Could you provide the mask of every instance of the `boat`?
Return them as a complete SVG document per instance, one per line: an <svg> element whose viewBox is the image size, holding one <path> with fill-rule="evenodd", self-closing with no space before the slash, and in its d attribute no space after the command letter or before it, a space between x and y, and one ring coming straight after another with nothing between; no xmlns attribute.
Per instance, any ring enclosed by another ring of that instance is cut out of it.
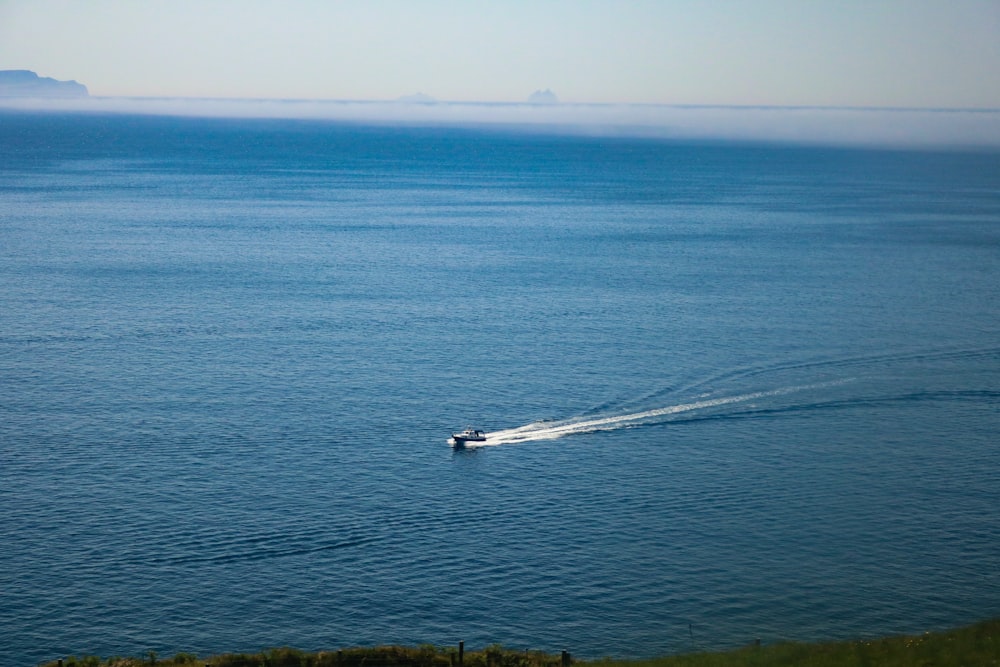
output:
<svg viewBox="0 0 1000 667"><path fill-rule="evenodd" d="M452 437L455 447L462 447L468 442L484 442L486 439L486 435L482 430L474 429L472 427L468 427L460 433L453 433Z"/></svg>

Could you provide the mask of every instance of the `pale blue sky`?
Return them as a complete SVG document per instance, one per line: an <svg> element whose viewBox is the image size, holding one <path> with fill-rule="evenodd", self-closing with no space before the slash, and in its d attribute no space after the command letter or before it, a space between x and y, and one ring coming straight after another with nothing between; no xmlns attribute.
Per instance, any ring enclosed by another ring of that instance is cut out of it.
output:
<svg viewBox="0 0 1000 667"><path fill-rule="evenodd" d="M0 0L0 69L32 69L44 76L81 81L94 95L387 100L419 92L447 101L522 101L536 89L550 88L565 102L688 104L871 106L1000 108L1000 0L510 0L503 2L440 0Z"/></svg>

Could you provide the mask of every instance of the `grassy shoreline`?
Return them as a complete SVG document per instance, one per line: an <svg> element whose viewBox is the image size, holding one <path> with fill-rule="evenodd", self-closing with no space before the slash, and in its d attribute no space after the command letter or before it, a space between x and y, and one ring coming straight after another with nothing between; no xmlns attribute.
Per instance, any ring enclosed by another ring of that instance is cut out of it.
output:
<svg viewBox="0 0 1000 667"><path fill-rule="evenodd" d="M697 667L776 666L836 667L877 665L883 667L944 666L1000 666L1000 617L949 631L863 640L810 643L785 642L762 646L750 646L730 651L684 654L650 659L579 661L565 655L509 650L495 644L480 650L463 651L462 667L563 667L567 663L600 667ZM99 667L136 667L156 665L162 667L449 667L459 664L458 648L424 645L417 647L384 646L369 648L352 648L311 653L289 648L272 649L254 654L226 654L204 657L183 653L167 658L150 653L142 657L119 658L73 657L45 663L44 667Z"/></svg>

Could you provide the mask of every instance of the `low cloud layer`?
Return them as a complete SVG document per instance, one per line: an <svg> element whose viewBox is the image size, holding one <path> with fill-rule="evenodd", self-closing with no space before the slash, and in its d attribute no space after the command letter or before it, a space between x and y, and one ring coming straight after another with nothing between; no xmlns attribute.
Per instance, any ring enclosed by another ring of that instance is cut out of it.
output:
<svg viewBox="0 0 1000 667"><path fill-rule="evenodd" d="M0 101L0 108L40 111L60 111L220 117L309 119L396 124L518 126L525 129L595 135L638 136L683 139L708 139L902 147L959 147L1000 149L1000 110L934 110L780 107L745 107L583 104L508 104L453 102L405 102L193 99L175 98L91 98L62 100L10 99Z"/></svg>

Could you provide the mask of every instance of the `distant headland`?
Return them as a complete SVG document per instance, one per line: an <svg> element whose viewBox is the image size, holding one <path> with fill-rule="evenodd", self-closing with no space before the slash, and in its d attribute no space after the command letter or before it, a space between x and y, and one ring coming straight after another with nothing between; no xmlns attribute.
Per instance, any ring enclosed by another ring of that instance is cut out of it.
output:
<svg viewBox="0 0 1000 667"><path fill-rule="evenodd" d="M75 81L61 81L51 78L38 76L35 72L28 70L0 70L0 97L8 98L12 97L47 98L68 98L89 97L89 92L85 86Z"/></svg>

